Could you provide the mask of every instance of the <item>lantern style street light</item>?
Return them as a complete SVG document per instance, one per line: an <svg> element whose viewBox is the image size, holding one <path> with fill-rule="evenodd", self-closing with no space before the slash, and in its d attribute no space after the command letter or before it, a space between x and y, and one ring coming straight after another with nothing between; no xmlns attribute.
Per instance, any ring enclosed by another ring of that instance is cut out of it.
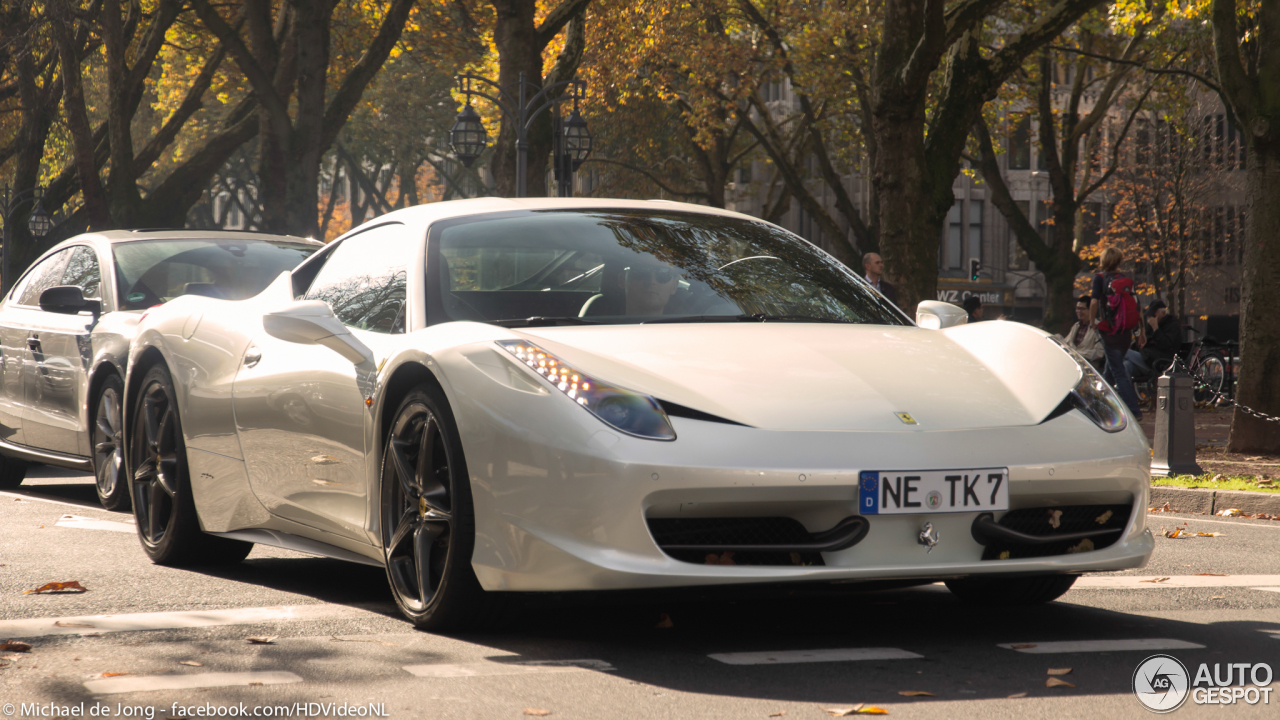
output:
<svg viewBox="0 0 1280 720"><path fill-rule="evenodd" d="M450 132L451 145L459 161L469 168L483 151L488 138L481 119L472 106L472 96L484 98L495 104L515 125L517 156L517 197L525 197L527 193L527 177L528 131L535 119L542 113L565 101L573 100L574 108L571 117L561 123L564 127L563 137L557 132L554 163L560 183L560 195L567 196L566 187L571 193L571 183L566 183L564 172L571 174L591 152L591 137L578 109L579 101L585 97L586 83L580 80L563 81L541 88L527 80L522 71L517 82L505 87L484 77L467 74L457 76L458 91L465 96L465 104ZM566 91L558 97L552 97L549 93L562 87ZM476 88L475 84L494 89L495 95ZM563 172L560 166L565 156L569 156Z"/></svg>
<svg viewBox="0 0 1280 720"><path fill-rule="evenodd" d="M13 282L11 271L12 242L13 238L12 221L22 207L30 202L34 205L28 216L28 226L33 237L42 239L52 227L52 221L42 205L43 188L38 187L14 193L9 186L5 186L3 196L3 230L2 260L0 260L0 294L8 291Z"/></svg>

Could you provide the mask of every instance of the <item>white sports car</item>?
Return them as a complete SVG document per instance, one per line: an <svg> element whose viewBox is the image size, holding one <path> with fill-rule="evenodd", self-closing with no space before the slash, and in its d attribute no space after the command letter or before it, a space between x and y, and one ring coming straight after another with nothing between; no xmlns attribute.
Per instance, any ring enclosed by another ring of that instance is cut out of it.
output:
<svg viewBox="0 0 1280 720"><path fill-rule="evenodd" d="M1150 450L1138 425L1088 363L1039 330L1009 321L965 325L963 310L925 301L912 321L834 259L784 229L732 212L668 202L483 198L399 210L349 232L247 301L182 296L148 313L132 344L126 390L127 459L140 538L150 558L165 565L240 560L258 542L385 567L398 607L420 628L457 628L485 619L486 600L503 591L559 591L807 581L942 580L961 598L989 602L1044 602L1062 595L1081 572L1141 567L1153 551L1153 538L1144 525Z"/></svg>

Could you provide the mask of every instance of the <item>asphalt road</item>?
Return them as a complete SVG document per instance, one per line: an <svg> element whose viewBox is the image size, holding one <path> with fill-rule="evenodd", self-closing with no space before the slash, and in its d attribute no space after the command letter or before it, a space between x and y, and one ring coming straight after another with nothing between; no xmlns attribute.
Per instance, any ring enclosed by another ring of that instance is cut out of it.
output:
<svg viewBox="0 0 1280 720"><path fill-rule="evenodd" d="M1147 569L1085 578L1058 603L1021 610L960 605L942 585L862 592L848 585L805 586L789 592L701 591L523 597L510 611L503 631L451 638L413 631L394 611L383 571L260 546L238 567L199 571L153 567L141 552L127 516L98 508L89 476L38 467L17 492L0 494L0 641L15 638L32 645L30 652L0 651L0 717L51 717L80 708L81 717L182 718L244 710L283 717L336 718L370 707L392 718L518 718L546 710L551 718L824 718L827 709L874 705L902 718L1148 718L1131 689L1134 670L1148 656L1167 652L1196 674L1199 664L1266 663L1280 673L1280 523L1161 514L1148 515L1149 525L1224 534L1184 540L1160 539ZM1229 718L1278 717L1279 695L1268 704L1184 705L1175 716ZM51 581L79 581L86 593L23 594ZM1046 687L1050 668L1071 670L1057 677L1075 686ZM277 636L271 644L250 644L250 636ZM274 708L302 704L291 716ZM671 627L657 627L665 612Z"/></svg>

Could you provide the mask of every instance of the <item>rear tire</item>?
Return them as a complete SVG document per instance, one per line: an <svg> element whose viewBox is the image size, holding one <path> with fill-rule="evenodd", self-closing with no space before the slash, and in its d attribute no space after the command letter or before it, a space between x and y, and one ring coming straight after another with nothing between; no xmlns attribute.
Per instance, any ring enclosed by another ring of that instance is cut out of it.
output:
<svg viewBox="0 0 1280 720"><path fill-rule="evenodd" d="M467 469L454 418L442 393L431 385L420 385L406 395L393 417L384 448L381 488L381 532L389 583L398 608L419 629L437 632L454 632L473 629L489 619L485 613L492 609L494 598L480 586L471 564L475 538L474 512Z"/></svg>
<svg viewBox="0 0 1280 720"><path fill-rule="evenodd" d="M90 429L97 495L103 507L109 510L127 510L130 504L128 476L125 471L123 437L123 383L117 375L112 374L102 383L91 411L92 424Z"/></svg>
<svg viewBox="0 0 1280 720"><path fill-rule="evenodd" d="M0 490L11 490L17 488L24 480L28 465L25 461L3 456L0 456Z"/></svg>
<svg viewBox="0 0 1280 720"><path fill-rule="evenodd" d="M128 441L129 481L139 539L148 557L156 564L176 567L209 564L238 563L252 550L252 543L213 536L202 532L191 492L185 447L174 388L167 368L160 365L150 369L143 378L133 414L133 428Z"/></svg>
<svg viewBox="0 0 1280 720"><path fill-rule="evenodd" d="M1074 575L1051 575L1017 578L995 578L973 577L944 581L948 589L962 601L973 604L1010 606L1043 604L1058 599L1071 588L1078 576Z"/></svg>

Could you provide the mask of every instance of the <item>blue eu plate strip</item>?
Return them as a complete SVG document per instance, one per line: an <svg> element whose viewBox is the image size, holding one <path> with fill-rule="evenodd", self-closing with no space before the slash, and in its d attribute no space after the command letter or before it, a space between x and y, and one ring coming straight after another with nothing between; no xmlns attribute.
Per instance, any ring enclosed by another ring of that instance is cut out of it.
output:
<svg viewBox="0 0 1280 720"><path fill-rule="evenodd" d="M878 514L879 477L879 473L874 471L865 471L860 473L860 498L859 505L861 514L866 515Z"/></svg>

